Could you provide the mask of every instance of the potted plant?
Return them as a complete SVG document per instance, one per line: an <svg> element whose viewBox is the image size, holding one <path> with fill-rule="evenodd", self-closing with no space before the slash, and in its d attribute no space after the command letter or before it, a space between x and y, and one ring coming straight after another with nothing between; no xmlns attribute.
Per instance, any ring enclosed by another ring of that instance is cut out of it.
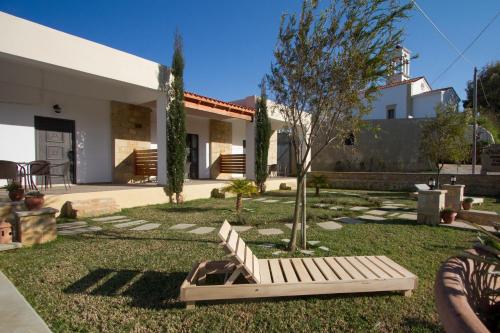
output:
<svg viewBox="0 0 500 333"><path fill-rule="evenodd" d="M309 183L311 186L315 187L315 196L319 196L320 194L320 188L324 188L328 186L328 182L326 176L322 175L312 175L310 180Z"/></svg>
<svg viewBox="0 0 500 333"><path fill-rule="evenodd" d="M464 210L470 210L472 206L473 200L474 202L473 198L467 197L469 198L465 198L462 202L462 206Z"/></svg>
<svg viewBox="0 0 500 333"><path fill-rule="evenodd" d="M17 182L14 181L3 187L7 192L8 190L8 194L11 201L19 201L23 199L24 197L24 190L21 184Z"/></svg>
<svg viewBox="0 0 500 333"><path fill-rule="evenodd" d="M444 223L446 224L450 224L454 222L457 215L457 212L450 208L446 208L441 211L441 217Z"/></svg>
<svg viewBox="0 0 500 333"><path fill-rule="evenodd" d="M26 193L24 201L25 201L25 205L28 210L36 210L42 208L42 207L44 203L44 194L38 191L31 191L27 193Z"/></svg>

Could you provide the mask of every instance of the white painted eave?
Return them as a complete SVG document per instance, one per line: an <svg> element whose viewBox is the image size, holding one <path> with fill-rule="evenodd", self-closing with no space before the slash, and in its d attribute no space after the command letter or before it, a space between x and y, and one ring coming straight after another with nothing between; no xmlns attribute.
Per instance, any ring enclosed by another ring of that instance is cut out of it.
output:
<svg viewBox="0 0 500 333"><path fill-rule="evenodd" d="M163 68L163 78L168 81L170 76L168 70L162 65L128 53L44 26L0 11L0 52L5 54L61 67L118 81L155 90L159 89L159 70Z"/></svg>

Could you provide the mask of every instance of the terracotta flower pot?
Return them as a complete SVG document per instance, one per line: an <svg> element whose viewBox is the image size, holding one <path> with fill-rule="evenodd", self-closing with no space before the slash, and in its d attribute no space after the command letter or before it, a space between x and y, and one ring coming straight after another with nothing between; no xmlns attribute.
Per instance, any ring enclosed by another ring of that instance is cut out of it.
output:
<svg viewBox="0 0 500 333"><path fill-rule="evenodd" d="M8 192L8 195L11 201L21 201L24 197L24 189L20 188L21 189L18 189L11 191Z"/></svg>
<svg viewBox="0 0 500 333"><path fill-rule="evenodd" d="M466 201L462 202L462 208L465 210L470 210L472 206L472 202L464 202Z"/></svg>
<svg viewBox="0 0 500 333"><path fill-rule="evenodd" d="M25 199L25 205L28 210L37 210L42 208L44 203L44 196L26 196Z"/></svg>
<svg viewBox="0 0 500 333"><path fill-rule="evenodd" d="M450 224L454 222L457 215L457 213L455 212L443 212L441 215L441 217L444 223L446 224Z"/></svg>

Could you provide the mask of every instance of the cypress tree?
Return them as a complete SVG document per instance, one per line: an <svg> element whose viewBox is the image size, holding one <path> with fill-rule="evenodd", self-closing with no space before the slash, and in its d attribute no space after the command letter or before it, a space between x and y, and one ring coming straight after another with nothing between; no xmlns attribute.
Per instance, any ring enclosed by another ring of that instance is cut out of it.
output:
<svg viewBox="0 0 500 333"><path fill-rule="evenodd" d="M172 73L174 77L171 88L171 99L167 116L167 168L168 188L170 195L176 194L176 203L181 203L183 199L181 194L183 189L184 177L184 171L186 160L186 139L183 78L184 62L182 48L182 38L178 32L176 32L174 46L174 51L172 63Z"/></svg>
<svg viewBox="0 0 500 333"><path fill-rule="evenodd" d="M271 126L267 111L267 100L265 80L262 80L261 87L261 94L256 103L256 117L255 152L255 175L256 183L261 194L265 191L265 185L268 175L268 155L271 133Z"/></svg>

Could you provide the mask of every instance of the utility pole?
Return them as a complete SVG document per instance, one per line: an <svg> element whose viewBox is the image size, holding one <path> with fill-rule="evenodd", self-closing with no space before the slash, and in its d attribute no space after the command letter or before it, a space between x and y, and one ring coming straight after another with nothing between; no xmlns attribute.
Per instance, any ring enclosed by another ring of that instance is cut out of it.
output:
<svg viewBox="0 0 500 333"><path fill-rule="evenodd" d="M472 161L472 174L475 174L476 170L476 165L477 159L476 161L477 151L477 139L476 141L477 133L477 69L478 68L474 67L473 88L473 134Z"/></svg>

